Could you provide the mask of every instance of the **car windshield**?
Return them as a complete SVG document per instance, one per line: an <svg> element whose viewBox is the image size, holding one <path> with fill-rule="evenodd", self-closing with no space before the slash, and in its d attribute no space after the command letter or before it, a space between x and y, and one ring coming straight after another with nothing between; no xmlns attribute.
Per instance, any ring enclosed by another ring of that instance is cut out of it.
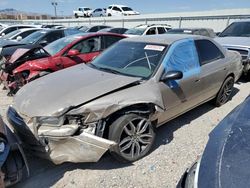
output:
<svg viewBox="0 0 250 188"><path fill-rule="evenodd" d="M122 7L122 10L125 11L134 11L129 7Z"/></svg>
<svg viewBox="0 0 250 188"><path fill-rule="evenodd" d="M85 11L92 10L89 8L84 8Z"/></svg>
<svg viewBox="0 0 250 188"><path fill-rule="evenodd" d="M142 35L146 29L147 28L141 28L143 27L139 28L140 27L136 28L133 28L128 30L123 34L136 35Z"/></svg>
<svg viewBox="0 0 250 188"><path fill-rule="evenodd" d="M37 41L47 33L46 31L37 31L29 35L25 38L22 40L21 41L21 42L29 44L29 43L32 44L36 42Z"/></svg>
<svg viewBox="0 0 250 188"><path fill-rule="evenodd" d="M85 32L90 28L86 26L81 26L79 30Z"/></svg>
<svg viewBox="0 0 250 188"><path fill-rule="evenodd" d="M146 79L150 77L154 72L158 66L161 61L164 52L168 47L165 45L152 44L139 42L131 42L123 41L115 44L104 52L90 63L89 66L105 71L113 73L118 74L136 77L140 77Z"/></svg>
<svg viewBox="0 0 250 188"><path fill-rule="evenodd" d="M20 30L16 30L12 32L11 32L6 35L1 38L3 39L8 39L17 34L20 33Z"/></svg>
<svg viewBox="0 0 250 188"><path fill-rule="evenodd" d="M53 56L54 55L60 51L65 47L72 42L77 39L77 37L73 37L71 36L69 37L65 37L55 41L51 43L46 46L45 47L44 49L51 55Z"/></svg>
<svg viewBox="0 0 250 188"><path fill-rule="evenodd" d="M250 37L250 22L235 22L233 23L224 30L219 36L220 37L232 36L237 37Z"/></svg>

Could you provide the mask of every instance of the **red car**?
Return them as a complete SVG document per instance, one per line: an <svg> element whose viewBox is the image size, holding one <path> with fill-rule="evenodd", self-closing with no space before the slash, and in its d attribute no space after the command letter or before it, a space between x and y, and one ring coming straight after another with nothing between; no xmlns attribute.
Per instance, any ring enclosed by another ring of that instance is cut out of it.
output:
<svg viewBox="0 0 250 188"><path fill-rule="evenodd" d="M89 33L84 34L66 37L60 39L48 45L44 49L51 56L43 58L29 61L16 68L13 72L15 81L8 86L12 90L16 90L28 82L45 75L80 63L88 63L105 49L112 45L114 43L126 37L120 34L108 33L95 33L91 34Z"/></svg>

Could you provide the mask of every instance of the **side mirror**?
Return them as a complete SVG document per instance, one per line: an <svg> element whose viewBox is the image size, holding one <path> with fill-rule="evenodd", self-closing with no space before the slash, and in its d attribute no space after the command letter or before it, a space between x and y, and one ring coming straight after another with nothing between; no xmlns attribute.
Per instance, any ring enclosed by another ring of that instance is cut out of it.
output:
<svg viewBox="0 0 250 188"><path fill-rule="evenodd" d="M22 39L21 35L20 37L19 35L16 39L17 41L21 41Z"/></svg>
<svg viewBox="0 0 250 188"><path fill-rule="evenodd" d="M67 56L76 56L80 54L80 52L79 51L75 49L72 49L68 51Z"/></svg>
<svg viewBox="0 0 250 188"><path fill-rule="evenodd" d="M183 73L180 71L171 71L164 73L163 76L162 76L160 81L164 81L163 82L170 80L178 80L183 78Z"/></svg>
<svg viewBox="0 0 250 188"><path fill-rule="evenodd" d="M45 46L49 43L45 40L43 40L38 43L42 46Z"/></svg>

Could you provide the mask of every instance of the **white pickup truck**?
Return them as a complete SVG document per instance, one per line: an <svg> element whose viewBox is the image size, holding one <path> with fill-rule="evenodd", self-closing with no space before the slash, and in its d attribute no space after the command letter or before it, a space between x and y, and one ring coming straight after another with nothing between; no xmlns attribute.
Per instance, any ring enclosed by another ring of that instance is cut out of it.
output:
<svg viewBox="0 0 250 188"><path fill-rule="evenodd" d="M79 7L77 11L73 11L73 13L75 17L75 18L82 17L89 17L92 10L91 8L85 7Z"/></svg>

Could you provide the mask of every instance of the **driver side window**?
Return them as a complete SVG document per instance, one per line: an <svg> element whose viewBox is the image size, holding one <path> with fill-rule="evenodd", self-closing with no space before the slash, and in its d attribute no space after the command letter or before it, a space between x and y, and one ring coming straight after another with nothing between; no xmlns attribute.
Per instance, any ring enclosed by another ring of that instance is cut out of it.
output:
<svg viewBox="0 0 250 188"><path fill-rule="evenodd" d="M186 39L184 40L175 42L171 47L169 50L165 60L164 61L165 72L172 71L180 71L182 72L184 77L188 77L199 73L200 69L199 58L196 49L194 41L191 39Z"/></svg>
<svg viewBox="0 0 250 188"><path fill-rule="evenodd" d="M93 38L86 39L78 43L74 46L73 45L72 49L77 50L82 54L86 53L90 53L100 51L101 49L101 42L100 37L91 37Z"/></svg>

